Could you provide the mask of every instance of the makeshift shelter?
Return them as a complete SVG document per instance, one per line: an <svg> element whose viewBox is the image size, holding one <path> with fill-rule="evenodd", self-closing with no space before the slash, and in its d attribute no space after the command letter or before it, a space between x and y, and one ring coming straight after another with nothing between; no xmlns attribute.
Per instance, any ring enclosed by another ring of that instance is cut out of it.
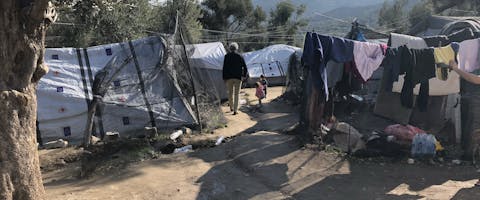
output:
<svg viewBox="0 0 480 200"><path fill-rule="evenodd" d="M260 50L246 53L243 54L246 64L247 64L249 76L250 78L248 82L249 85L253 85L259 78L262 74L266 77L270 85L284 85L286 81L286 77L289 65L290 65L290 58L293 54L301 49L296 47L285 45L280 44L278 45L273 45Z"/></svg>
<svg viewBox="0 0 480 200"><path fill-rule="evenodd" d="M225 52L216 45L191 45L181 39L180 34L164 37L150 37L128 42L103 45L81 49L70 48L46 49L45 60L50 70L41 80L38 86L38 114L39 128L43 141L61 138L76 141L82 139L86 128L87 114L93 95L97 94L99 90L105 91L100 107L95 115L94 135L101 136L106 132L117 131L124 135L129 135L148 127L155 127L159 129L170 129L182 126L199 126L208 127L210 122L216 125L224 120L220 107L220 100L217 91L212 89L214 77L218 77L218 70L210 72L210 69L218 69L218 61L197 52L212 49L219 56ZM98 76L100 72L104 76ZM196 67L190 66L194 63Z"/></svg>
<svg viewBox="0 0 480 200"><path fill-rule="evenodd" d="M206 82L205 84L213 83L211 85L206 87L214 88L217 91L219 98L224 99L228 98L226 90L225 81L224 83L222 75L224 57L226 53L224 46L221 42L213 42L215 43L210 43L194 44L189 46L189 48L193 48L193 52L190 57L192 67L198 69L200 73L213 78L213 82Z"/></svg>

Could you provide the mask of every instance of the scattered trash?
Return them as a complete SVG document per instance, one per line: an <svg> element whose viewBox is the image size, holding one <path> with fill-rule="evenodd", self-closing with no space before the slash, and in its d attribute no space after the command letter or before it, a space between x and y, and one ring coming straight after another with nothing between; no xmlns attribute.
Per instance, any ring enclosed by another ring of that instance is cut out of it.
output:
<svg viewBox="0 0 480 200"><path fill-rule="evenodd" d="M188 152L193 150L193 146L192 145L188 145L180 148L176 148L173 153L183 153Z"/></svg>
<svg viewBox="0 0 480 200"><path fill-rule="evenodd" d="M119 132L106 132L105 134L104 141L107 142L115 141L119 139L120 139L120 135Z"/></svg>
<svg viewBox="0 0 480 200"><path fill-rule="evenodd" d="M362 134L359 133L355 128L348 124L343 122L339 122L341 123L336 123L332 129L335 130L333 134L333 139L336 145L345 152L349 152L349 151L353 153L361 149L365 149L366 148L366 144L365 143L362 139Z"/></svg>
<svg viewBox="0 0 480 200"><path fill-rule="evenodd" d="M247 104L247 100L243 99L240 99L239 102L240 105L246 105Z"/></svg>
<svg viewBox="0 0 480 200"><path fill-rule="evenodd" d="M182 130L185 135L191 135L192 134L192 130L191 129L187 127L183 127Z"/></svg>
<svg viewBox="0 0 480 200"><path fill-rule="evenodd" d="M408 158L407 163L410 164L414 164L415 162L415 160L411 158Z"/></svg>
<svg viewBox="0 0 480 200"><path fill-rule="evenodd" d="M148 137L153 138L157 136L158 134L157 128L155 127L145 127L145 132L147 136Z"/></svg>
<svg viewBox="0 0 480 200"><path fill-rule="evenodd" d="M183 131L182 130L178 130L174 132L170 135L170 139L174 141L177 141L175 140L183 134Z"/></svg>
<svg viewBox="0 0 480 200"><path fill-rule="evenodd" d="M429 134L417 134L413 139L411 150L411 152L412 156L417 158L422 157L434 157L436 153L436 145L437 141L433 135Z"/></svg>
<svg viewBox="0 0 480 200"><path fill-rule="evenodd" d="M459 165L463 162L461 160L455 159L456 160L452 160L452 163L456 165Z"/></svg>
<svg viewBox="0 0 480 200"><path fill-rule="evenodd" d="M95 136L91 136L91 144L96 144L101 141L101 139Z"/></svg>
<svg viewBox="0 0 480 200"><path fill-rule="evenodd" d="M47 149L49 149L64 148L68 146L68 141L66 141L62 139L58 139L58 140L48 142L44 144L44 148Z"/></svg>
<svg viewBox="0 0 480 200"><path fill-rule="evenodd" d="M215 144L216 146L220 145L223 141L224 140L224 136L220 136L216 141Z"/></svg>

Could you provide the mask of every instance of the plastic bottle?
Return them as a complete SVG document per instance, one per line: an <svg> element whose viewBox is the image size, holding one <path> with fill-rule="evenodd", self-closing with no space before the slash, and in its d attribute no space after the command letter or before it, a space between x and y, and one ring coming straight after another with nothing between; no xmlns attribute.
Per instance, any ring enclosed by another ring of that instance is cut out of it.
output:
<svg viewBox="0 0 480 200"><path fill-rule="evenodd" d="M170 139L172 140L175 140L184 133L183 132L182 130L178 130L174 132L170 135Z"/></svg>
<svg viewBox="0 0 480 200"><path fill-rule="evenodd" d="M183 147L177 148L175 149L173 153L179 153L188 152L192 150L193 150L193 146L192 145L188 145Z"/></svg>
<svg viewBox="0 0 480 200"><path fill-rule="evenodd" d="M220 136L216 141L215 145L217 146L221 144L223 142L224 138L224 136Z"/></svg>

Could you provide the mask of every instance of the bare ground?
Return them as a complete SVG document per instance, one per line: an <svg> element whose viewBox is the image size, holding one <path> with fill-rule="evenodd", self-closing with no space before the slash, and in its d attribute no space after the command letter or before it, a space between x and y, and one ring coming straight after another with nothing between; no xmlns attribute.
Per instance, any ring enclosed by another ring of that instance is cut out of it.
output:
<svg viewBox="0 0 480 200"><path fill-rule="evenodd" d="M289 106L280 102L267 102L260 112L254 108L256 102L253 98L253 90L246 89L248 99L253 106L243 106L239 115L225 114L229 121L227 127L210 134L188 138L189 142L215 139L220 136L238 136L230 141L214 148L199 149L189 153L161 155L156 159L139 162L121 169L117 169L82 180L76 178L79 166L74 162L59 169L51 166L52 160L62 164L61 159L69 161L69 157L56 155L75 154L78 150L73 149L49 151L42 151L43 174L48 199L196 199L200 200L213 199L479 199L480 189L473 186L479 177L474 168L468 165L431 165L419 163L412 165L407 164L405 160L377 159L347 159L334 152L322 151L304 147L298 142L295 136L277 133L298 122L297 112ZM270 88L269 100L281 94L281 88Z"/></svg>

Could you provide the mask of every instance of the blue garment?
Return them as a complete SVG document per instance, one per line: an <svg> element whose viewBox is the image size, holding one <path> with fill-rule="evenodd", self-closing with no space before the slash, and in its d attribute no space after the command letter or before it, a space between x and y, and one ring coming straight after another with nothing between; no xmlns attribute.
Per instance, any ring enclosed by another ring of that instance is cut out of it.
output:
<svg viewBox="0 0 480 200"><path fill-rule="evenodd" d="M314 82L313 82L315 89L320 90L324 90L326 97L328 101L328 80L326 68L326 64L331 60L339 63L349 62L353 60L353 51L354 45L352 40L328 36L320 35L316 33L307 32L305 40L304 49L302 57L305 65L309 68Z"/></svg>
<svg viewBox="0 0 480 200"><path fill-rule="evenodd" d="M363 34L364 33L358 32L357 37L356 35L356 40L359 41L366 42L367 41Z"/></svg>

